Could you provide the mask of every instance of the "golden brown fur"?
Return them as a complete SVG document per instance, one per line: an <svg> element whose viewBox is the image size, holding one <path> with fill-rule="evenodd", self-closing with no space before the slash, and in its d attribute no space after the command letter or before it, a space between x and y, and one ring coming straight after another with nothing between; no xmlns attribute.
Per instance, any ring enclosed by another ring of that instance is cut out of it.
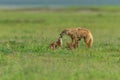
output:
<svg viewBox="0 0 120 80"><path fill-rule="evenodd" d="M78 41L81 41L79 40L84 39L84 41L86 44L86 46L87 48L92 46L93 42L93 37L91 33L88 29L82 28L67 28L69 29L64 29L60 34L60 35L62 39L63 35L67 35L71 37L72 41L72 44L74 44L76 49L77 46L78 48Z"/></svg>
<svg viewBox="0 0 120 80"><path fill-rule="evenodd" d="M59 38L58 40L51 43L49 47L50 47L50 49L54 50L58 47L62 47L62 38Z"/></svg>
<svg viewBox="0 0 120 80"><path fill-rule="evenodd" d="M76 48L76 44L72 44L71 42L68 42L66 43L69 49L72 50L72 49Z"/></svg>
<svg viewBox="0 0 120 80"><path fill-rule="evenodd" d="M86 42L86 46L87 48L92 46L93 42L93 37L91 33L88 29L80 28L78 28L77 32L77 36L80 41L83 37L85 44Z"/></svg>

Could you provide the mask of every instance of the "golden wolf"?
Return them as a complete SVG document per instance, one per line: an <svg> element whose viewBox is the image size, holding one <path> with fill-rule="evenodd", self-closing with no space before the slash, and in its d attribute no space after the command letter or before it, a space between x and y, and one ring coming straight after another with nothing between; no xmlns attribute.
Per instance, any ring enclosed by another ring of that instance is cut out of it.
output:
<svg viewBox="0 0 120 80"><path fill-rule="evenodd" d="M88 29L82 28L67 28L69 29L64 29L60 34L61 39L63 36L63 35L67 35L71 37L72 41L71 45L72 44L76 46L74 46L75 48L78 47L78 43L79 45L78 41L81 41L79 40L84 39L84 41L86 44L86 46L87 48L92 46L93 42L93 37L91 33Z"/></svg>

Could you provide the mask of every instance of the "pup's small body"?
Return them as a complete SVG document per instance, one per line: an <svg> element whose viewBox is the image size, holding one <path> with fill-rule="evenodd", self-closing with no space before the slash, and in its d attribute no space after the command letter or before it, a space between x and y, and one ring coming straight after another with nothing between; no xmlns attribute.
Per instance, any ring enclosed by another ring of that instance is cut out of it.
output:
<svg viewBox="0 0 120 80"><path fill-rule="evenodd" d="M54 50L58 47L62 47L62 38L60 36L57 41L52 42L50 45L50 49L53 49Z"/></svg>
<svg viewBox="0 0 120 80"><path fill-rule="evenodd" d="M72 42L68 42L66 43L68 47L68 49L72 50L72 49L76 48L76 45L71 43Z"/></svg>

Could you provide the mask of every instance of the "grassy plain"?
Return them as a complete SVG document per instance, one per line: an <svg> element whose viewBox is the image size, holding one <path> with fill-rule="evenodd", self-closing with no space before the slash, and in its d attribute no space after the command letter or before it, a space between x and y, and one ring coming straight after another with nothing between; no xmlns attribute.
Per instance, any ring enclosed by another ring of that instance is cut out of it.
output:
<svg viewBox="0 0 120 80"><path fill-rule="evenodd" d="M93 10L93 11L89 10L75 11L70 10L66 11L54 11L48 10L50 11L28 10L1 10L0 13L0 80L120 80L120 12L118 11L114 12L114 8L113 10L103 10L97 11ZM68 36L64 36L63 40L64 46L62 49L60 48L54 51L51 50L47 47L50 43L58 38L60 32L65 28L69 28L70 27L82 27L90 29L93 35L94 39L93 47L88 49L85 48L85 44L82 40L78 49L72 50L67 50L66 46L66 42L71 40Z"/></svg>

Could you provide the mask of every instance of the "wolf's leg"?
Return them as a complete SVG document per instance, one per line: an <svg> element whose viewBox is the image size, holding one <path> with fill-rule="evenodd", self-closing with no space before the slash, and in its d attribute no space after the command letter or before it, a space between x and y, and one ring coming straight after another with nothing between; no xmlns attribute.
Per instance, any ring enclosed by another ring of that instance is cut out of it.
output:
<svg viewBox="0 0 120 80"><path fill-rule="evenodd" d="M78 38L76 36L74 39L73 37L73 42L72 43L75 49L76 48L77 48L79 43L78 40Z"/></svg>
<svg viewBox="0 0 120 80"><path fill-rule="evenodd" d="M90 38L89 37L85 37L84 40L84 41L86 44L86 48L90 47L89 46L89 42Z"/></svg>

